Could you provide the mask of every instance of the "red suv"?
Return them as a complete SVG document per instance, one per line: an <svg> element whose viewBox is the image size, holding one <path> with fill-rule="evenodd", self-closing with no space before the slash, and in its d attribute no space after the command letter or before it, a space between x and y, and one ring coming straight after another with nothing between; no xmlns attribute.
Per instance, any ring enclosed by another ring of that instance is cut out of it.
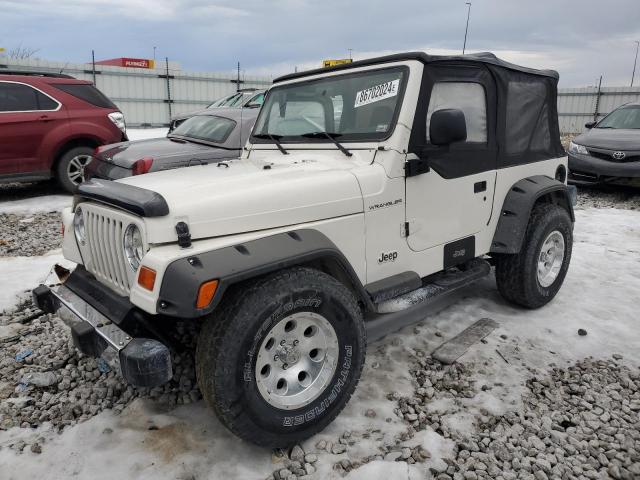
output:
<svg viewBox="0 0 640 480"><path fill-rule="evenodd" d="M41 73L0 71L0 182L35 181L55 177L67 191L73 192L84 179L84 167L91 160L94 149L99 146L127 140L124 116L110 100L89 82L76 79L67 75Z"/></svg>

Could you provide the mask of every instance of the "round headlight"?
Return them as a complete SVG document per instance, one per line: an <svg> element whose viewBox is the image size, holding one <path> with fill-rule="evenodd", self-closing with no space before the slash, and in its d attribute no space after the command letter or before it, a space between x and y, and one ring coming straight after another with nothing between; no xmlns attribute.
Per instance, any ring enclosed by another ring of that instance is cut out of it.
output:
<svg viewBox="0 0 640 480"><path fill-rule="evenodd" d="M85 245L86 241L85 227L83 214L82 209L78 207L75 212L73 223L75 235L77 240L83 245Z"/></svg>
<svg viewBox="0 0 640 480"><path fill-rule="evenodd" d="M134 271L137 271L144 254L144 249L142 235L138 227L133 224L129 224L125 231L123 242L124 252L129 264Z"/></svg>

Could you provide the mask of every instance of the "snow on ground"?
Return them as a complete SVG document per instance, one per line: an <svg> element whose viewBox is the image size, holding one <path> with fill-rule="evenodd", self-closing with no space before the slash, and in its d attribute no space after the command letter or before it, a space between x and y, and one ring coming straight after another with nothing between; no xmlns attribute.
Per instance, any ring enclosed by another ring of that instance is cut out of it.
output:
<svg viewBox="0 0 640 480"><path fill-rule="evenodd" d="M128 139L132 141L163 137L168 133L168 128L127 128L127 133Z"/></svg>
<svg viewBox="0 0 640 480"><path fill-rule="evenodd" d="M64 259L60 250L54 250L43 256L35 257L0 257L0 312L13 306L17 303L19 299L30 295L30 291L45 280L55 263L61 263L66 266L73 265Z"/></svg>
<svg viewBox="0 0 640 480"><path fill-rule="evenodd" d="M44 212L60 212L65 208L71 206L73 196L61 194L62 195L50 195L39 197L26 198L12 201L0 202L0 214L8 214L25 215Z"/></svg>
<svg viewBox="0 0 640 480"><path fill-rule="evenodd" d="M318 450L317 472L312 478L341 478L332 465L343 459L357 460L376 452L380 446L406 430L406 424L394 412L398 403L386 397L391 393L410 396L416 388L410 370L418 352L430 353L443 342L481 318L490 317L501 325L482 343L475 344L459 361L473 364L477 367L477 386L489 383L495 387L464 400L464 411L447 415L447 398L430 404L434 416L440 411L448 425L462 431L469 430L483 408L494 414L522 408L521 392L532 368L545 370L551 365L562 367L586 356L607 358L616 353L624 354L624 362L635 367L640 366L640 331L637 327L637 312L640 287L640 211L613 209L576 210L575 241L571 266L563 287L554 301L542 309L530 311L517 308L501 300L492 276L471 287L469 296L441 312L369 346L361 381L353 397L341 415L321 433L302 444L306 452L316 452L316 442L324 440L336 443L346 430L356 435L366 432L346 453L336 455ZM21 439L29 443L35 436L47 438L40 455L27 450L19 456L7 447L0 450L3 478L124 478L157 479L224 478L255 479L266 478L280 466L269 451L241 442L226 431L202 402L165 411L159 406L144 400L136 400L118 417L107 411L58 435L45 425L35 430L16 428L0 432L0 446L12 444ZM408 465L404 462L373 461L347 474L348 480L407 479L430 478L429 468L441 463L452 447L451 442L431 430L424 430L405 442L407 446L423 445L433 456L426 464ZM2 261L0 283L3 302L7 302L6 288L16 293L34 285L60 255L55 253L46 257ZM364 416L367 409L375 410L375 419ZM578 336L577 329L586 329L587 336Z"/></svg>

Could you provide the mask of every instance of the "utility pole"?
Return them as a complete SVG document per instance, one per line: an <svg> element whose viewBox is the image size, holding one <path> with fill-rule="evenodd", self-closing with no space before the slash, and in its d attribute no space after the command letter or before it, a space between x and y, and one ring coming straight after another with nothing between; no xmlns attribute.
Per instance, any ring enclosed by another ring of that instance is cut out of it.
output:
<svg viewBox="0 0 640 480"><path fill-rule="evenodd" d="M634 80L636 68L637 60L638 56L638 52L640 45L640 41L635 41L636 45L635 59L634 62L632 77L630 86L633 87Z"/></svg>
<svg viewBox="0 0 640 480"><path fill-rule="evenodd" d="M237 65L237 91L240 91L240 62L238 62Z"/></svg>
<svg viewBox="0 0 640 480"><path fill-rule="evenodd" d="M469 20L470 16L471 2L465 2L468 7L468 11L466 23L464 41L463 46L463 50L462 54L465 55L467 36L468 32Z"/></svg>
<svg viewBox="0 0 640 480"><path fill-rule="evenodd" d="M92 71L93 81L93 85L96 86L96 79L95 60L95 53L93 49L92 52Z"/></svg>
<svg viewBox="0 0 640 480"><path fill-rule="evenodd" d="M595 108L593 120L594 122L598 120L599 112L599 107L601 95L602 74L600 76L598 84L596 97Z"/></svg>
<svg viewBox="0 0 640 480"><path fill-rule="evenodd" d="M349 59L352 60L352 49L350 48L348 49L349 53Z"/></svg>
<svg viewBox="0 0 640 480"><path fill-rule="evenodd" d="M156 56L156 48L158 47L154 46L153 47L153 59L155 64Z"/></svg>

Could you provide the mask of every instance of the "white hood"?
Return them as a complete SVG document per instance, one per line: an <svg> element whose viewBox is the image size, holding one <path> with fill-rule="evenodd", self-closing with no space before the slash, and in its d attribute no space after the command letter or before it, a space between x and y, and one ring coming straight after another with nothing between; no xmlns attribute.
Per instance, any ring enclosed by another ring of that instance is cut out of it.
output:
<svg viewBox="0 0 640 480"><path fill-rule="evenodd" d="M125 183L157 192L164 197L169 207L169 216L145 219L149 243L176 242L175 224L180 221L187 222L193 239L221 236L293 225L363 212L362 194L356 177L350 170L355 166L371 162L372 152L354 152L353 157L336 157L335 151L293 153L280 157L268 156L268 163L253 154L251 158L153 173L119 180Z"/></svg>

